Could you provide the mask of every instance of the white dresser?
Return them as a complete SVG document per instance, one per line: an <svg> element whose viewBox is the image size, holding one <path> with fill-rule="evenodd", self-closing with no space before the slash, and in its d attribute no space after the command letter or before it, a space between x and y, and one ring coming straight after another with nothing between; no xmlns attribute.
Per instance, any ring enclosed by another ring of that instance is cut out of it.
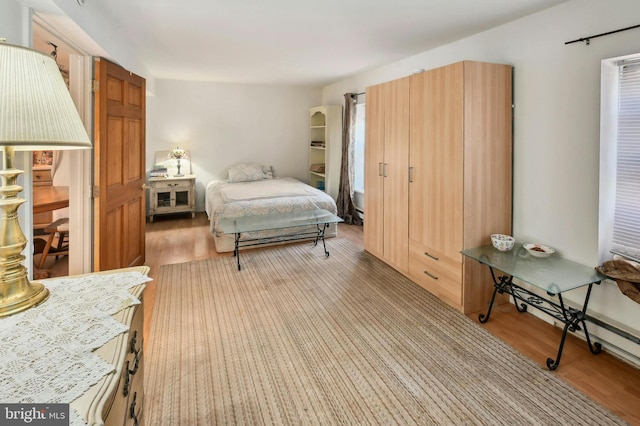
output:
<svg viewBox="0 0 640 426"><path fill-rule="evenodd" d="M115 371L107 375L71 404L89 425L144 425L143 408L144 404L143 381L144 377L143 348L143 302L124 309L114 315L116 319L129 327L129 331L119 335L95 351L105 360L115 367ZM137 271L147 275L150 267L143 266L102 272L103 273L113 273L129 271ZM144 285L140 285L131 289L131 293L142 302Z"/></svg>
<svg viewBox="0 0 640 426"><path fill-rule="evenodd" d="M40 281L49 289L49 297L42 304L14 315L0 318L0 339L3 343L0 361L0 401L9 404L21 404L26 407L43 404L69 404L69 420L71 425L144 425L143 358L143 312L142 297L148 278L149 267L141 266L70 277L59 277ZM0 416L1 425L4 417Z"/></svg>

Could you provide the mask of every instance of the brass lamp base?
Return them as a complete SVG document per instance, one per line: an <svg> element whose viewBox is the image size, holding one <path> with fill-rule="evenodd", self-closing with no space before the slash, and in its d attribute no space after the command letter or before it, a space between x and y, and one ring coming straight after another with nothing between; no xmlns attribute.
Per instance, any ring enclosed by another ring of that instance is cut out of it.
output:
<svg viewBox="0 0 640 426"><path fill-rule="evenodd" d="M36 282L30 282L25 279L27 285L18 287L25 287L17 291L7 291L12 294L10 298L3 298L2 303L0 306L0 317L9 316L28 309L45 301L49 295L49 291L43 284ZM14 283L0 283L0 294L4 295L7 293L6 288L14 286Z"/></svg>
<svg viewBox="0 0 640 426"><path fill-rule="evenodd" d="M27 241L20 227L18 219L18 209L25 200L16 196L23 189L17 182L17 178L23 171L13 168L13 159L14 149L10 146L4 146L3 168L0 172L2 183L0 190L0 317L11 315L28 309L46 300L50 292L39 282L29 282L27 270L23 264L25 257L21 253L27 245Z"/></svg>

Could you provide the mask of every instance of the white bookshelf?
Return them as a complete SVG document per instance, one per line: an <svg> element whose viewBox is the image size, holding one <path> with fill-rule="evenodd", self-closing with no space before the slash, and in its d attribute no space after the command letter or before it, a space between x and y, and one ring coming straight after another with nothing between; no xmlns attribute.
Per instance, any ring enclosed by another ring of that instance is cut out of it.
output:
<svg viewBox="0 0 640 426"><path fill-rule="evenodd" d="M310 108L309 114L309 137L308 144L309 156L309 185L325 191L333 198L337 199L342 155L342 106L336 105L326 105ZM312 166L324 165L324 172L312 170Z"/></svg>

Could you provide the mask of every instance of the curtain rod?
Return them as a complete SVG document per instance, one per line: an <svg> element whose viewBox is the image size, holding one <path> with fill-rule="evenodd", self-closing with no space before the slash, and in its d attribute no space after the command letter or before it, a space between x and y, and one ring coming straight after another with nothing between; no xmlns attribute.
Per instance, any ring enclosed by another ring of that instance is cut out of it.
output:
<svg viewBox="0 0 640 426"><path fill-rule="evenodd" d="M574 40L566 42L565 41L565 45L578 42L582 42L584 41L588 46L590 43L591 39L616 33L640 27L640 25L637 25L629 27L620 29L608 32L590 36L581 38Z"/></svg>

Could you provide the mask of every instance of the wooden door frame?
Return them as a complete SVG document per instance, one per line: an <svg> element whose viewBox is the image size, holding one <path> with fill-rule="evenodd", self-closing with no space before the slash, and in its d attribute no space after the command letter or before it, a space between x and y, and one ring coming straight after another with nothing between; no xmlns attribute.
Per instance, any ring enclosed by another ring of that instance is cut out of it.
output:
<svg viewBox="0 0 640 426"><path fill-rule="evenodd" d="M71 153L70 190L70 197L76 201L70 207L70 233L75 233L74 246L70 247L69 275L93 272L93 189L93 149L88 150L77 150ZM82 68L77 72L84 77L76 80L75 87L72 91L72 96L76 102L86 129L89 135L93 135L93 94L91 84L93 77L93 57L89 55L82 56L75 65Z"/></svg>
<svg viewBox="0 0 640 426"><path fill-rule="evenodd" d="M84 150L72 150L65 152L69 159L69 231L73 244L69 244L69 253L68 272L70 276L92 272L92 264L93 252L92 243L93 237L91 188L93 183L92 170L93 148ZM91 82L92 78L92 57L87 55L83 56L71 55L70 60L70 90L71 96L78 109L79 114L89 135L92 135L93 118Z"/></svg>
<svg viewBox="0 0 640 426"><path fill-rule="evenodd" d="M69 275L88 273L93 271L93 242L92 197L93 177L92 173L93 150L68 150L69 164L69 194L70 198L69 215L70 234L73 239L69 253ZM75 50L83 55L70 55L69 73L74 77L69 80L71 97L76 105L80 116L91 139L93 132L93 95L91 87L93 76L92 56L87 54L75 44L73 39L63 36L55 26L42 17L31 12L25 17L27 30L25 34L33 34L34 19L38 18L38 23L51 33L62 39ZM21 227L29 240L33 242L33 216L26 213L33 210L32 181L32 153L19 153L17 165L25 171L23 196L27 201L21 208L19 216ZM26 265L33 265L33 255L32 244L28 244L24 252ZM27 267L31 278L33 274L33 267ZM32 39L29 35L27 45L32 45Z"/></svg>

